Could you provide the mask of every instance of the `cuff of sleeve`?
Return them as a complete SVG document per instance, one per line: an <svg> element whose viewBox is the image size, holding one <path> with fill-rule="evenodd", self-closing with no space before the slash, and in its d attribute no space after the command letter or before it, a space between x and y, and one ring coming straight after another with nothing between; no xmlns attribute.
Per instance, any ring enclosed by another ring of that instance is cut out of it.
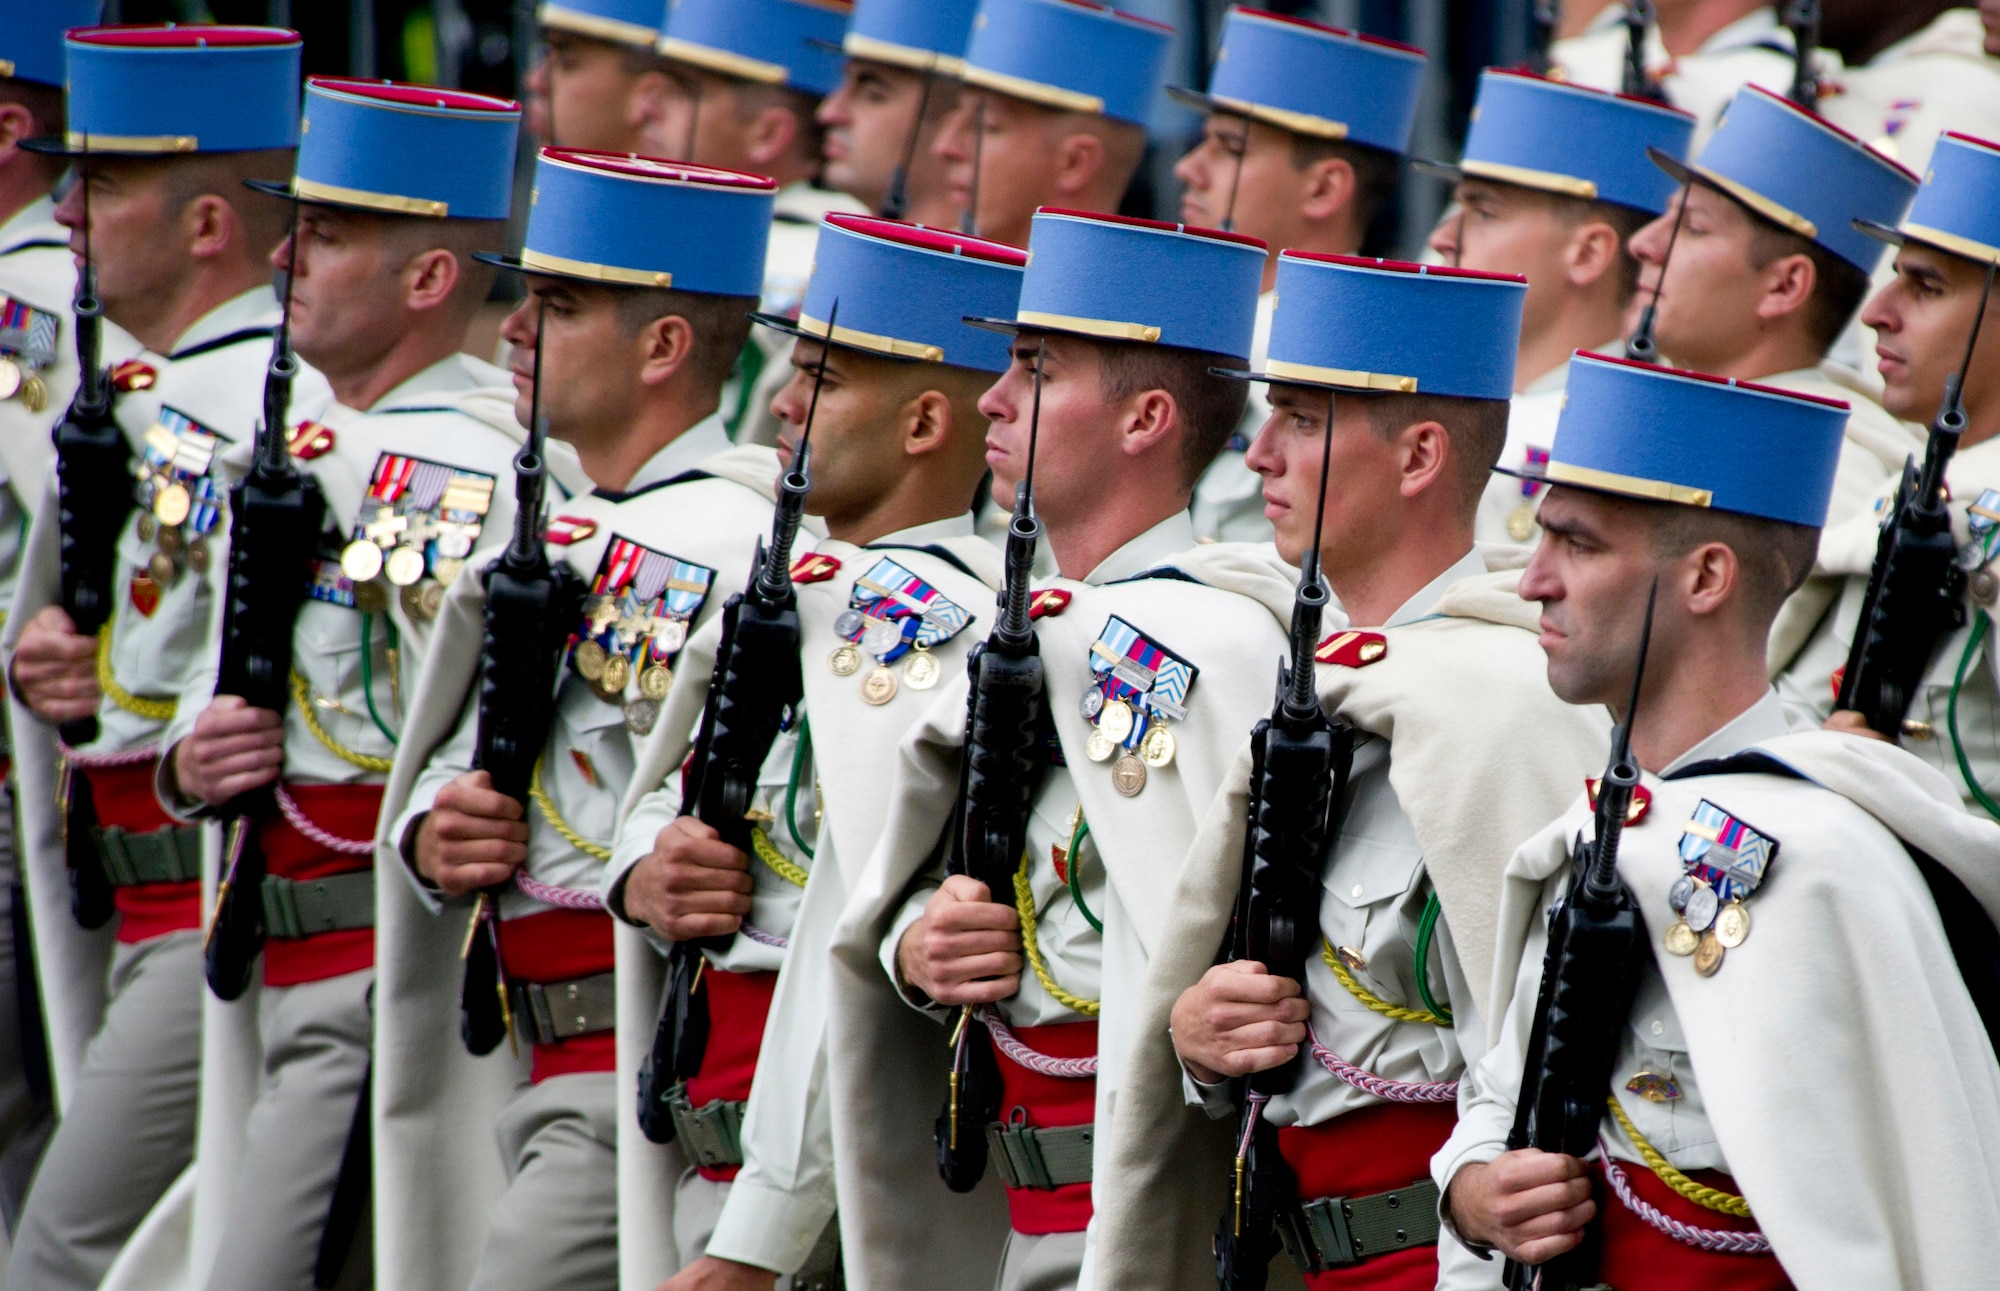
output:
<svg viewBox="0 0 2000 1291"><path fill-rule="evenodd" d="M181 791L174 769L174 758L178 745L177 740L167 746L155 764L154 788L156 797L163 811L181 824L200 823L214 814L214 809L201 799L188 795Z"/></svg>
<svg viewBox="0 0 2000 1291"><path fill-rule="evenodd" d="M925 993L905 982L901 974L898 959L898 949L905 934L920 919L937 884L926 883L911 893L894 919L880 949L880 961L886 974L904 1001L914 1008L927 1012L935 1012L942 1008Z"/></svg>
<svg viewBox="0 0 2000 1291"><path fill-rule="evenodd" d="M443 891L420 873L417 867L414 848L417 833L429 813L427 807L407 812L396 824L400 827L390 836L398 838L398 853L404 861L403 872L417 898L433 916L441 914L447 906L447 899Z"/></svg>
<svg viewBox="0 0 2000 1291"><path fill-rule="evenodd" d="M1482 1259L1491 1259L1495 1248L1489 1244L1471 1241L1456 1227L1449 1205L1449 1191L1451 1183L1460 1169L1468 1165L1491 1162L1505 1151L1505 1142L1479 1141L1462 1142L1454 1136L1432 1157L1431 1168L1432 1176L1439 1189L1438 1216L1442 1227L1468 1250Z"/></svg>
<svg viewBox="0 0 2000 1291"><path fill-rule="evenodd" d="M600 890L607 911L623 924L646 931L650 931L647 925L633 919L626 912L623 901L626 883L632 870L647 854L647 850L619 848L606 868Z"/></svg>
<svg viewBox="0 0 2000 1291"><path fill-rule="evenodd" d="M1229 1080L1209 1084L1199 1081L1183 1066L1181 1070L1184 1099L1188 1105L1201 1107L1211 1119L1222 1119L1235 1112L1236 1108Z"/></svg>
<svg viewBox="0 0 2000 1291"><path fill-rule="evenodd" d="M805 1263L835 1212L832 1194L780 1192L740 1178L733 1184L705 1251L710 1256L767 1269L784 1276L796 1273Z"/></svg>

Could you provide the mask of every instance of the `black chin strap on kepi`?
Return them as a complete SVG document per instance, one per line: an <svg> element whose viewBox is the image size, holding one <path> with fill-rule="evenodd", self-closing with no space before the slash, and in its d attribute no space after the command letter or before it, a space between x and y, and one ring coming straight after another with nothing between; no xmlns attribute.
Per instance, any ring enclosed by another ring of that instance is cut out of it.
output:
<svg viewBox="0 0 2000 1291"><path fill-rule="evenodd" d="M928 112L936 73L934 64L921 73L921 90L916 112L909 129L899 164L894 172L881 212L883 218L902 219L909 209L908 183L916 152Z"/></svg>
<svg viewBox="0 0 2000 1291"><path fill-rule="evenodd" d="M1250 118L1244 117L1241 131L1237 136L1232 174L1225 211L1219 227L1223 232L1235 232L1234 211L1237 201L1243 168L1250 140Z"/></svg>

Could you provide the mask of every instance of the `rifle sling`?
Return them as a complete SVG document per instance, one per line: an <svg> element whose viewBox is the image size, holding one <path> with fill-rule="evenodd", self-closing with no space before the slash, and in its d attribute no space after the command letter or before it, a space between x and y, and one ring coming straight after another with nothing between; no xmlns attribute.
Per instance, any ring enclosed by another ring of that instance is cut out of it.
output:
<svg viewBox="0 0 2000 1291"><path fill-rule="evenodd" d="M697 469L691 469L666 479L643 485L627 491L617 491L600 488L593 489L590 495L614 503L621 503L640 497L657 490L681 484L716 478L712 473Z"/></svg>

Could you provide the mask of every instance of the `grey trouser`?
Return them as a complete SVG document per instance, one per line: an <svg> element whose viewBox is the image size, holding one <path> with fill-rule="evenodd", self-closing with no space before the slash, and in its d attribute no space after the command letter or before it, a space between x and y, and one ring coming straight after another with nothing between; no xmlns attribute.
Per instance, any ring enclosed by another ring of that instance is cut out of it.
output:
<svg viewBox="0 0 2000 1291"><path fill-rule="evenodd" d="M13 913L8 898L25 902L25 894L12 887L18 875L11 780L0 794L0 1215L10 1233L18 1227L23 1202L54 1125L53 1111L46 1098L31 1092L26 1073L23 1040L24 1023L38 1024L39 1016L24 1017L20 993L25 984L20 962L32 958L32 945L15 945Z"/></svg>
<svg viewBox="0 0 2000 1291"><path fill-rule="evenodd" d="M192 1157L196 1129L203 982L200 933L189 929L139 943L116 945L108 978L109 996L104 1019L89 1044L73 1091L35 1177L16 1233L6 1287L31 1291L95 1288L134 1230Z"/></svg>
<svg viewBox="0 0 2000 1291"><path fill-rule="evenodd" d="M475 1291L618 1291L616 1156L617 1115L623 1103L614 1073L596 1072L553 1076L515 1097L497 1122L496 1137L509 1184L490 1212L489 1239L470 1287Z"/></svg>
<svg viewBox="0 0 2000 1291"><path fill-rule="evenodd" d="M372 968L312 983L263 989L258 1004L264 1064L258 1094L248 1118L239 1174L229 1186L222 1244L206 1285L209 1291L309 1291L328 1211L370 1055ZM344 1283L351 1283L368 1262L366 1248L350 1252Z"/></svg>
<svg viewBox="0 0 2000 1291"><path fill-rule="evenodd" d="M995 1284L996 1291L1073 1291L1079 1281L1085 1246L1085 1232L1078 1231L1035 1235L1009 1232Z"/></svg>

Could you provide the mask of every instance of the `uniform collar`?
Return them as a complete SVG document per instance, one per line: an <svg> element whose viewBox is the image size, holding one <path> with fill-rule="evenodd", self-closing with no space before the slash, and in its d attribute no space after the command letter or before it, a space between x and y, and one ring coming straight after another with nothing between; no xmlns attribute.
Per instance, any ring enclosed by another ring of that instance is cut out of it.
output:
<svg viewBox="0 0 2000 1291"><path fill-rule="evenodd" d="M364 416L410 408L427 407L454 403L457 397L480 386L462 355L455 353L412 375L386 393L368 410L357 410L335 401L329 403L323 421L335 428Z"/></svg>
<svg viewBox="0 0 2000 1291"><path fill-rule="evenodd" d="M968 511L958 516L913 526L879 537L862 546L830 538L819 541L814 550L824 552L852 552L887 546L908 547L922 547L954 539L973 536L976 532L972 514Z"/></svg>
<svg viewBox="0 0 2000 1291"><path fill-rule="evenodd" d="M1661 774L1668 775L1685 766L1700 762L1730 757L1759 743L1789 734L1791 729L1775 689L1768 689L1754 704L1674 760Z"/></svg>
<svg viewBox="0 0 2000 1291"><path fill-rule="evenodd" d="M1524 396L1558 393L1565 390L1570 359L1565 360L1537 377L1517 394ZM1610 357L1622 356L1622 338L1614 338L1587 351L1592 354Z"/></svg>
<svg viewBox="0 0 2000 1291"><path fill-rule="evenodd" d="M221 304L197 320L173 343L172 352L177 353L248 329L276 327L279 310L277 299L270 285L259 285Z"/></svg>
<svg viewBox="0 0 2000 1291"><path fill-rule="evenodd" d="M1488 571L1483 557L1477 547L1473 547L1452 565L1418 591L1391 615L1384 627L1398 627L1429 616L1440 598L1451 585L1464 579L1485 575Z"/></svg>
<svg viewBox="0 0 2000 1291"><path fill-rule="evenodd" d="M1189 512L1180 511L1145 531L1117 549L1081 581L1089 584L1100 585L1132 577L1195 545L1196 540Z"/></svg>
<svg viewBox="0 0 2000 1291"><path fill-rule="evenodd" d="M615 492L601 488L595 491L601 496L617 497L631 494L674 478L696 468L703 461L729 449L732 445L723 417L719 410L677 436L644 463L622 490Z"/></svg>
<svg viewBox="0 0 2000 1291"><path fill-rule="evenodd" d="M0 255L24 243L35 242L58 241L67 247L70 232L54 219L55 205L52 196L45 195L30 202L0 225Z"/></svg>

